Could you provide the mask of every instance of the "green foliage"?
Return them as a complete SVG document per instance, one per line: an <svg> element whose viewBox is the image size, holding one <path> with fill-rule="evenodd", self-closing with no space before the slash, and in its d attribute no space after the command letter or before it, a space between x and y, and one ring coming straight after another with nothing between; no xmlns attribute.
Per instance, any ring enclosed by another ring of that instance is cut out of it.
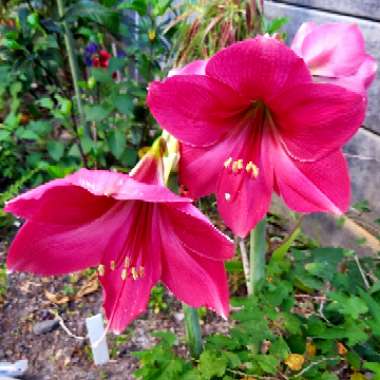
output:
<svg viewBox="0 0 380 380"><path fill-rule="evenodd" d="M160 343L149 350L135 353L134 354L139 360L141 364L141 368L136 371L135 375L137 379L154 380L172 380L181 378L181 375L191 370L191 364L176 356L173 351L176 342L176 338L174 334L167 332L158 332L153 335L160 339Z"/></svg>
<svg viewBox="0 0 380 380"><path fill-rule="evenodd" d="M178 7L178 12L167 28L178 27L176 35L179 37L175 40L175 45L173 51L176 65L181 66L195 59L206 59L221 49L230 45L235 42L254 37L255 35L267 33L271 34L278 33L283 26L288 20L285 18L280 18L269 21L265 19L260 5L260 1L244 0L241 1L229 0L222 1L218 0L188 0L182 2L182 5Z"/></svg>
<svg viewBox="0 0 380 380"><path fill-rule="evenodd" d="M165 300L165 290L163 286L159 284L152 288L151 295L149 303L149 306L153 311L156 315L162 311L166 311L168 309L168 305Z"/></svg>
<svg viewBox="0 0 380 380"><path fill-rule="evenodd" d="M73 0L65 1L66 7L64 17L59 18L55 0L25 2L21 0L5 1L0 11L0 174L0 192L9 193L8 188L15 183L22 183L22 187L33 186L51 178L61 177L81 166L92 168L119 168L127 171L137 163L139 149L151 144L157 133L157 127L147 108L145 101L148 83L166 74L169 68L163 65L168 61L175 28L168 32L163 32L169 20L167 14L172 11L171 1L154 0L156 1ZM74 38L75 56L79 70L79 84L84 112L82 123L74 92L73 78L65 45L64 20ZM111 56L108 63L99 64L100 51L107 51ZM0 223L7 224L9 219L0 214ZM96 49L89 54L86 49L92 45ZM29 176L37 170L38 174Z"/></svg>
<svg viewBox="0 0 380 380"><path fill-rule="evenodd" d="M207 337L204 350L199 359L191 362L175 354L177 343L172 335L165 335L165 339L151 349L138 354L141 368L135 373L138 379L164 378L168 380L181 379L203 380L257 378L279 379L284 378L297 378L303 380L338 379L343 367L348 378L369 371L378 377L380 368L377 364L380 360L380 287L376 281L368 291L366 287L353 252L337 248L317 248L305 250L294 250L288 259L272 260L267 269L267 279L256 296L233 300L234 306L240 309L230 316L235 321L227 334L215 334ZM371 273L371 278L380 278L380 266L378 260L371 258L362 258L359 263L363 273ZM173 361L173 370L168 370L168 361Z"/></svg>

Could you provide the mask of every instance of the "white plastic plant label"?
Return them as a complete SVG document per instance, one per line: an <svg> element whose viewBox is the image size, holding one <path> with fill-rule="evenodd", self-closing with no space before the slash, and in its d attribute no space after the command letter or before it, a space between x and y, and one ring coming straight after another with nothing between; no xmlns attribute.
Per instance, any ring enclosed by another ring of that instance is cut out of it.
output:
<svg viewBox="0 0 380 380"><path fill-rule="evenodd" d="M106 339L106 335L104 327L104 323L102 315L100 313L96 315L88 318L86 318L86 324L94 361L95 365L101 365L107 363L109 360L109 354L108 347Z"/></svg>

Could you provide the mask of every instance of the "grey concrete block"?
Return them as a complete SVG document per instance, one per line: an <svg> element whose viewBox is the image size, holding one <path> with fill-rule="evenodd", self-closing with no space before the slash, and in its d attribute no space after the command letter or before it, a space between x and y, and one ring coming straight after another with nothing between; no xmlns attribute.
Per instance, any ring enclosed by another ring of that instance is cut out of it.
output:
<svg viewBox="0 0 380 380"><path fill-rule="evenodd" d="M281 0L280 2L301 6L334 12L342 14L351 15L356 17L360 17L367 18L374 20L380 20L380 7L379 0L333 0L335 1L327 0Z"/></svg>

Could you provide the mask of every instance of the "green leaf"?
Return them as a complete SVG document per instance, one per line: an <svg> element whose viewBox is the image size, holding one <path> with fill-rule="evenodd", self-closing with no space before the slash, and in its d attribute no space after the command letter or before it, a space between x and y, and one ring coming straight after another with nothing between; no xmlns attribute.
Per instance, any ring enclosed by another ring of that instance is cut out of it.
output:
<svg viewBox="0 0 380 380"><path fill-rule="evenodd" d="M46 98L42 98L37 101L37 105L38 104L42 107L51 110L54 108L54 103L52 99L45 97Z"/></svg>
<svg viewBox="0 0 380 380"><path fill-rule="evenodd" d="M95 148L95 144L93 140L90 137L86 136L82 136L80 140L81 146L83 150L84 153L87 154L94 148ZM79 151L79 148L78 149Z"/></svg>
<svg viewBox="0 0 380 380"><path fill-rule="evenodd" d="M220 377L224 375L227 367L227 361L226 357L219 357L215 352L205 350L201 355L199 361L199 370L203 378L206 380L212 379L215 375L216 376Z"/></svg>
<svg viewBox="0 0 380 380"><path fill-rule="evenodd" d="M353 350L351 350L347 353L346 357L348 362L354 369L359 370L361 367L361 359L359 355Z"/></svg>
<svg viewBox="0 0 380 380"><path fill-rule="evenodd" d="M369 292L371 294L372 294L376 293L380 291L380 280L379 280L376 282L370 287Z"/></svg>
<svg viewBox="0 0 380 380"><path fill-rule="evenodd" d="M380 363L370 362L365 362L363 366L364 368L369 370L375 374L375 375L380 377Z"/></svg>
<svg viewBox="0 0 380 380"><path fill-rule="evenodd" d="M354 319L357 319L361 314L365 314L368 310L368 308L366 304L363 300L358 297L354 296L347 296L342 293L336 292L331 292L327 295L333 302L329 304L326 308L328 310L335 310L344 315L350 316Z"/></svg>
<svg viewBox="0 0 380 380"><path fill-rule="evenodd" d="M327 372L325 372L321 375L320 380L339 380L339 378L335 374Z"/></svg>
<svg viewBox="0 0 380 380"><path fill-rule="evenodd" d="M297 238L299 235L301 231L301 227L299 226L292 232L278 248L273 251L272 256L272 260L283 260L286 254L289 250L292 244Z"/></svg>
<svg viewBox="0 0 380 380"><path fill-rule="evenodd" d="M33 131L40 136L43 136L51 132L52 128L51 122L43 120L39 120L35 121L33 119L27 126L27 128Z"/></svg>
<svg viewBox="0 0 380 380"><path fill-rule="evenodd" d="M92 68L91 71L91 77L95 78L95 81L100 83L104 83L113 84L112 72L110 72L110 71L98 68Z"/></svg>
<svg viewBox="0 0 380 380"><path fill-rule="evenodd" d="M11 135L12 134L8 131L6 130L0 130L0 141L5 141L9 139Z"/></svg>
<svg viewBox="0 0 380 380"><path fill-rule="evenodd" d="M275 357L271 355L263 355L259 354L254 357L254 359L260 367L265 373L268 373L273 375L276 374L278 365L280 364L278 359Z"/></svg>
<svg viewBox="0 0 380 380"><path fill-rule="evenodd" d="M281 336L280 338L276 339L272 344L269 351L271 355L275 357L280 360L286 359L290 353L290 349L285 341Z"/></svg>
<svg viewBox="0 0 380 380"><path fill-rule="evenodd" d="M114 104L118 111L126 115L131 115L134 107L132 99L127 95L117 95L114 100Z"/></svg>
<svg viewBox="0 0 380 380"><path fill-rule="evenodd" d="M140 16L145 16L147 13L148 8L147 7L148 3L144 0L125 0L117 7L120 9L128 9L136 11Z"/></svg>
<svg viewBox="0 0 380 380"><path fill-rule="evenodd" d="M160 339L160 343L166 345L164 346L170 347L174 346L177 340L177 339L176 335L170 332L166 331L157 331L152 333L153 336L158 338Z"/></svg>
<svg viewBox="0 0 380 380"><path fill-rule="evenodd" d="M265 33L272 34L279 31L282 27L288 23L289 19L286 17L279 17L281 18L277 18L273 19L270 23L266 22L265 29Z"/></svg>
<svg viewBox="0 0 380 380"><path fill-rule="evenodd" d="M24 140L38 140L39 138L38 134L33 131L29 129L23 128L18 128L15 134L16 134L17 137Z"/></svg>
<svg viewBox="0 0 380 380"><path fill-rule="evenodd" d="M117 20L117 13L92 0L79 0L69 7L66 12L64 18L67 22L71 23L75 22L80 18L87 18L95 22L100 24L104 24L108 26L112 20Z"/></svg>
<svg viewBox="0 0 380 380"><path fill-rule="evenodd" d="M110 149L115 158L120 159L124 152L126 147L126 136L125 132L120 129L114 129L110 132L109 136L109 140L108 138Z"/></svg>
<svg viewBox="0 0 380 380"><path fill-rule="evenodd" d="M50 141L47 143L47 147L49 155L56 161L59 161L63 156L65 147L63 143L59 141Z"/></svg>
<svg viewBox="0 0 380 380"><path fill-rule="evenodd" d="M153 8L153 15L156 17L163 16L168 9L172 1L173 0L157 0L156 3Z"/></svg>
<svg viewBox="0 0 380 380"><path fill-rule="evenodd" d="M86 119L87 121L91 121L98 122L106 118L112 112L112 108L100 105L91 106L87 104L84 108Z"/></svg>
<svg viewBox="0 0 380 380"><path fill-rule="evenodd" d="M111 74L116 71L123 70L125 67L128 61L124 58L112 57L111 59L110 57L109 63L108 70Z"/></svg>

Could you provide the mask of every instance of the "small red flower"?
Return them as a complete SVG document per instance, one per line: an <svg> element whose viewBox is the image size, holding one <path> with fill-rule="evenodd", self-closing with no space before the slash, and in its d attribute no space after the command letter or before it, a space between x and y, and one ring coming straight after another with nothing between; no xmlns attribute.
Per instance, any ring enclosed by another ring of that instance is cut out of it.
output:
<svg viewBox="0 0 380 380"><path fill-rule="evenodd" d="M109 61L112 57L112 55L105 50L103 49L104 50L100 50L97 54L93 55L92 60L92 64L94 67L101 68L108 68L109 64Z"/></svg>

